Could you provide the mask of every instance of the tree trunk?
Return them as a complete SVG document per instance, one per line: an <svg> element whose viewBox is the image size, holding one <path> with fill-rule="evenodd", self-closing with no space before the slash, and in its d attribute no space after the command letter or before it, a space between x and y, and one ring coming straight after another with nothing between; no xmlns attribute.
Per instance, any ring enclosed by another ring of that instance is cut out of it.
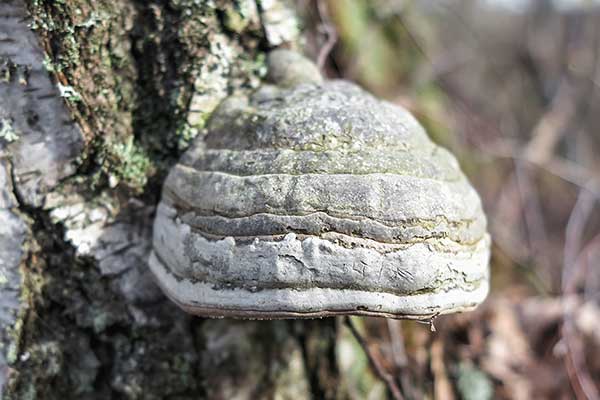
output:
<svg viewBox="0 0 600 400"><path fill-rule="evenodd" d="M296 46L300 35L293 10L282 0L199 1L195 0L4 0L0 5L0 325L0 392L5 399L180 399L345 398L336 355L336 320L263 322L201 319L188 316L169 303L154 283L147 268L154 208L159 199L161 183L167 171L194 137L203 133L204 123L218 102L229 93L256 87L264 70L264 51L281 45Z"/></svg>

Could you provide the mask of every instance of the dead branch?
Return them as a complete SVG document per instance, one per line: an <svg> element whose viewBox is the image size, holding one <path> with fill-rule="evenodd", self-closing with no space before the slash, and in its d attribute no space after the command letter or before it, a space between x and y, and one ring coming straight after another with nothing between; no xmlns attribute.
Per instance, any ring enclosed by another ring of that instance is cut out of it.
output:
<svg viewBox="0 0 600 400"><path fill-rule="evenodd" d="M564 256L563 261L562 284L563 295L573 295L576 289L575 280L571 278L576 276L577 259L580 252L582 239L587 222L595 204L594 196L588 191L581 189L568 221L565 234ZM600 398L597 389L585 363L581 340L575 336L575 328L571 311L565 308L563 322L561 331L567 352L565 359L565 364L571 384L578 399L596 400Z"/></svg>
<svg viewBox="0 0 600 400"><path fill-rule="evenodd" d="M319 17L321 21L321 25L318 27L319 31L325 35L326 40L322 47L320 48L317 59L317 65L321 71L322 70L328 57L336 43L338 38L337 31L329 16L327 6L323 0L317 0L317 9Z"/></svg>
<svg viewBox="0 0 600 400"><path fill-rule="evenodd" d="M375 374L382 380L395 400L405 400L393 376L387 372L385 368L381 364L378 358L370 348L367 342L360 334L349 316L344 317L344 322L347 326L359 344L363 349Z"/></svg>

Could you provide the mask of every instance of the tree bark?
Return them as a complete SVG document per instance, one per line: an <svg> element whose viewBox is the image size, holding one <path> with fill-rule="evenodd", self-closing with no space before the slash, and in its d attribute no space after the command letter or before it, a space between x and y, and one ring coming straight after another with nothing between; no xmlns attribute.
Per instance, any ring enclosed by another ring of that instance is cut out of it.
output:
<svg viewBox="0 0 600 400"><path fill-rule="evenodd" d="M204 123L216 105L229 93L256 88L264 71L264 52L281 45L296 47L301 36L293 9L283 0L198 1L194 0L4 0L0 5L0 389L3 399L171 399L346 398L336 360L336 321L253 321L207 320L186 315L167 300L154 283L145 264L150 250L153 214L165 173L196 136L203 134Z"/></svg>

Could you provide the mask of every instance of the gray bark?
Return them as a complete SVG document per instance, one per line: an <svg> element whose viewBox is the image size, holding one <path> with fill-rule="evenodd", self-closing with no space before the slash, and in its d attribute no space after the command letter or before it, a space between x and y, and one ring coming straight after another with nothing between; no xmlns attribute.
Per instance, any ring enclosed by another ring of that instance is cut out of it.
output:
<svg viewBox="0 0 600 400"><path fill-rule="evenodd" d="M336 358L336 321L252 321L206 320L188 316L168 301L154 283L147 268L153 216L164 174L196 135L202 134L204 122L219 101L231 92L256 87L263 72L264 50L284 44L295 46L299 38L294 12L282 1L223 1L161 0L151 1L117 0L85 1L7 0L0 5L0 393L4 399L55 399L82 398L168 399L343 398L344 392Z"/></svg>

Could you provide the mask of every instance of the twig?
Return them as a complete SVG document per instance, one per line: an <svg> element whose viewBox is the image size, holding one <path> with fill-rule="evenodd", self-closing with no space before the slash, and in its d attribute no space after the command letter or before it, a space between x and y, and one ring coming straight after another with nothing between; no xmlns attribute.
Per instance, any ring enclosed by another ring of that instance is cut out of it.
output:
<svg viewBox="0 0 600 400"><path fill-rule="evenodd" d="M549 293L548 285L542 278L536 269L531 266L531 255L541 256L541 252L535 253L534 239L538 238L536 234L538 225L543 225L543 220L540 214L539 219L530 214L529 209L531 205L528 198L532 190L523 182L526 176L521 162L514 160L514 170L505 181L498 195L498 200L491 219L490 227L495 245L503 251L508 258L512 260L514 264L522 268L528 281L540 295ZM527 241L521 240L515 236L514 225L524 218ZM510 215L505 214L508 210ZM544 257L543 261L548 260ZM541 214L541 210L537 210Z"/></svg>
<svg viewBox="0 0 600 400"><path fill-rule="evenodd" d="M546 233L546 224L542 210L538 191L535 185L530 178L530 171L524 167L521 162L515 161L514 171L516 187L520 197L524 224L526 231L528 244L530 249L534 256L538 258L540 264L545 265L548 269L549 265L548 259L545 255L544 249L549 248L548 239Z"/></svg>
<svg viewBox="0 0 600 400"><path fill-rule="evenodd" d="M326 40L322 47L320 48L317 60L317 65L320 70L322 70L325 64L327 58L337 41L338 37L337 32L329 17L328 9L323 0L317 0L317 9L319 17L322 23L319 27L319 30L325 34Z"/></svg>
<svg viewBox="0 0 600 400"><path fill-rule="evenodd" d="M406 353L404 336L403 335L401 321L396 319L386 319L387 323L390 339L393 358L399 381L401 387L409 398L417 398L422 397L415 394L414 385L411 385L411 376L409 371L408 358Z"/></svg>
<svg viewBox="0 0 600 400"><path fill-rule="evenodd" d="M501 139L484 145L480 144L474 144L478 151L487 156L495 158L505 158L525 162L540 169L593 194L596 199L600 200L600 180L588 169L572 161L556 156L542 163L535 159L527 158L523 152L518 150L528 145L514 141Z"/></svg>
<svg viewBox="0 0 600 400"><path fill-rule="evenodd" d="M387 319L387 324L390 337L392 351L394 362L397 368L403 368L407 366L407 358L405 350L403 334L402 333L402 328L399 320L393 319Z"/></svg>
<svg viewBox="0 0 600 400"><path fill-rule="evenodd" d="M585 247L581 252L582 256L579 258L582 258L581 262L584 263L584 273L588 271L591 260L597 260L600 255L600 233L599 233L587 243ZM592 279L586 279L584 286L584 299L588 301L592 298L600 295L600 291L597 290L593 292L592 286L594 283L598 284Z"/></svg>
<svg viewBox="0 0 600 400"><path fill-rule="evenodd" d="M595 204L595 200L593 194L583 189L581 189L568 221L565 232L565 239L562 278L562 289L565 294L569 294L573 293L575 289L571 283L570 277L574 275L574 268L576 265L577 257L580 251L582 238L586 224Z"/></svg>
<svg viewBox="0 0 600 400"><path fill-rule="evenodd" d="M502 224L492 224L491 229L492 237L494 238L493 242L494 246L503 253L503 255L515 265L523 270L525 277L537 293L544 296L548 295L551 291L547 284L542 278L535 268L528 267L530 261L528 257L523 254L522 244L517 240L513 240L512 236L508 230L504 230Z"/></svg>
<svg viewBox="0 0 600 400"><path fill-rule="evenodd" d="M571 270L568 277L568 282L563 283L563 292L571 294L575 292L578 284L583 281L584 290L583 293L586 300L590 296L591 290L590 286L594 283L592 279L584 279L589 269L589 265L593 255L593 252L600 249L600 233L597 233L594 237L587 242L582 248L570 267Z"/></svg>
<svg viewBox="0 0 600 400"><path fill-rule="evenodd" d="M570 278L574 276L583 235L586 224L595 204L594 196L586 190L581 189L568 221L565 234L565 239L562 278L562 287L563 295L574 294L576 289L575 280ZM596 387L585 365L585 358L580 345L574 336L574 326L570 311L564 306L564 317L561 331L567 351L565 359L565 366L574 391L578 399L596 400L600 398Z"/></svg>
<svg viewBox="0 0 600 400"><path fill-rule="evenodd" d="M454 394L452 389L452 385L449 379L444 361L444 342L438 338L433 341L430 351L431 355L430 367L433 375L434 397L436 399L454 400Z"/></svg>
<svg viewBox="0 0 600 400"><path fill-rule="evenodd" d="M564 80L560 84L556 94L552 100L550 109L546 110L532 130L532 137L523 151L523 157L537 164L544 164L551 160L555 152L555 149L561 139L564 135L570 123L576 115L576 107L573 90Z"/></svg>
<svg viewBox="0 0 600 400"><path fill-rule="evenodd" d="M353 323L349 316L344 317L344 321L359 344L363 349L367 357L372 368L378 377L383 381L395 400L405 400L395 380L385 369L371 350L365 340L360 334Z"/></svg>

